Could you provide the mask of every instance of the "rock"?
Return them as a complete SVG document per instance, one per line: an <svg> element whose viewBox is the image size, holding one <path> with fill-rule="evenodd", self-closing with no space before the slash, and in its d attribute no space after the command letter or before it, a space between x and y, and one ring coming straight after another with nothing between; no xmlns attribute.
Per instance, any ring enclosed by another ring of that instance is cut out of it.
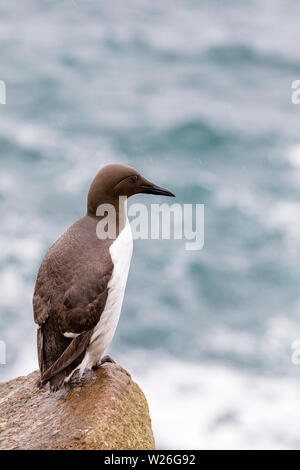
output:
<svg viewBox="0 0 300 470"><path fill-rule="evenodd" d="M57 393L50 393L48 385L40 390L35 386L40 374L36 371L25 377L19 377L9 382L0 384L0 450L17 449L50 449L119 450L140 449L151 450L155 448L148 406L145 396L138 386L131 380L131 376L117 364L105 363L96 372L92 371L82 380L76 379L69 385Z"/></svg>

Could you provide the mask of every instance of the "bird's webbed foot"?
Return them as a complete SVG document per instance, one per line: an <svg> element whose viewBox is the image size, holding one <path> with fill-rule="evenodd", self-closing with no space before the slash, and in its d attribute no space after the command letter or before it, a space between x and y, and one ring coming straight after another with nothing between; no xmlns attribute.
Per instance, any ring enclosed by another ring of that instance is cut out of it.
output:
<svg viewBox="0 0 300 470"><path fill-rule="evenodd" d="M117 363L108 355L104 355L106 356L103 356L101 360L95 365L91 368L94 370L96 370L100 367L105 363L115 363L113 364Z"/></svg>
<svg viewBox="0 0 300 470"><path fill-rule="evenodd" d="M59 373L50 380L50 392L54 393L61 389L63 387L64 383L65 375L61 373Z"/></svg>
<svg viewBox="0 0 300 470"><path fill-rule="evenodd" d="M113 364L117 363L108 355L105 355L101 360L100 365L104 364L105 363L115 363Z"/></svg>

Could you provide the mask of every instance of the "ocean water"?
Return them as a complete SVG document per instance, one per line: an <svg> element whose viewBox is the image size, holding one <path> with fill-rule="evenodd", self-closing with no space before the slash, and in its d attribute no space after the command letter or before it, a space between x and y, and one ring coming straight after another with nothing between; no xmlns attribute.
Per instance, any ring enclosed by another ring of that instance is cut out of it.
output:
<svg viewBox="0 0 300 470"><path fill-rule="evenodd" d="M49 246L71 223L84 214L88 187L96 172L107 163L118 162L134 166L146 177L176 193L178 203L205 203L205 246L202 251L186 252L183 240L136 240L120 324L109 353L129 371L147 395L158 448L300 449L300 367L292 363L292 343L300 337L300 107L291 103L291 82L300 78L299 20L300 4L295 0L227 0L163 0L59 0L12 2L0 1L0 77L7 85L7 105L0 105L0 215L0 339L7 344L7 365L0 365L0 381L27 373L37 367L31 300L38 267ZM162 199L141 197L140 202L166 202Z"/></svg>

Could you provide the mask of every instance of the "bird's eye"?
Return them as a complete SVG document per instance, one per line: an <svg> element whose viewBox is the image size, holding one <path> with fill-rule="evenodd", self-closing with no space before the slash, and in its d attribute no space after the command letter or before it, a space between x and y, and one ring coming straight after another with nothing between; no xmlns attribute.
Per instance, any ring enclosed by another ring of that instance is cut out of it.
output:
<svg viewBox="0 0 300 470"><path fill-rule="evenodd" d="M132 179L134 182L138 181L139 176L138 175L134 175L133 177L132 175Z"/></svg>

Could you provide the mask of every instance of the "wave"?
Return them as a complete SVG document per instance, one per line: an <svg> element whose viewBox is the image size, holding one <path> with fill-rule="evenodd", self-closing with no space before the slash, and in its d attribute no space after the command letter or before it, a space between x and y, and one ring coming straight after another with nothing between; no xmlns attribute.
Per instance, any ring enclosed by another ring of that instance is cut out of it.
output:
<svg viewBox="0 0 300 470"><path fill-rule="evenodd" d="M299 449L300 416L299 405L300 394L298 378L262 375L251 373L216 363L206 363L200 364L175 360L167 357L155 358L144 358L143 363L133 377L142 388L148 400L157 447L168 449ZM137 363L136 359L128 359L129 370L133 371L133 364Z"/></svg>

